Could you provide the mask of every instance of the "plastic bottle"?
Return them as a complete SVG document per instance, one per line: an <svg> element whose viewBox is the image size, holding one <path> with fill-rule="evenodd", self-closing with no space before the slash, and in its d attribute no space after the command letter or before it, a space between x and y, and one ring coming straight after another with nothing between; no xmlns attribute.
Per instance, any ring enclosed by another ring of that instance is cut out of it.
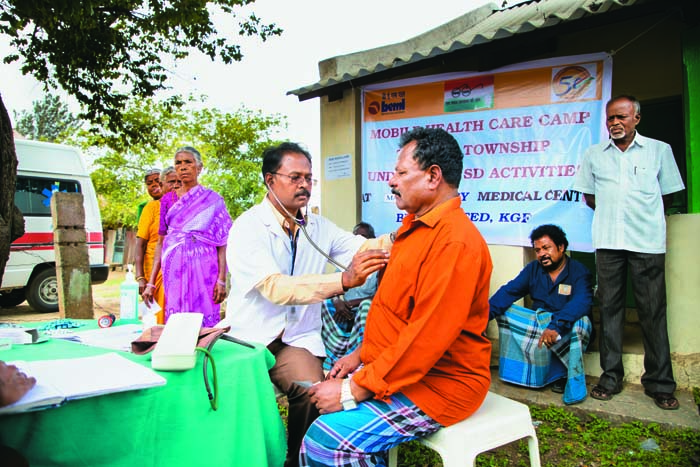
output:
<svg viewBox="0 0 700 467"><path fill-rule="evenodd" d="M136 320L138 317L139 286L131 269L133 265L127 265L127 272L125 276L125 280L120 284L120 319L125 320Z"/></svg>

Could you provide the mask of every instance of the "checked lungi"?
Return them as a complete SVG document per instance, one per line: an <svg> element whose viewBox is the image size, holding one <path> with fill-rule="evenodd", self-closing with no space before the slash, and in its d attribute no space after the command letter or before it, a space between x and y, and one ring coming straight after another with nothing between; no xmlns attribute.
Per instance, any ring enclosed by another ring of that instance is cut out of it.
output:
<svg viewBox="0 0 700 467"><path fill-rule="evenodd" d="M327 299L322 304L322 339L325 347L326 357L323 363L324 370L328 370L332 369L334 363L339 359L355 350L361 344L364 334L366 319L371 303L371 299L363 300L353 311L353 317L350 319L340 319L338 315L331 299Z"/></svg>
<svg viewBox="0 0 700 467"><path fill-rule="evenodd" d="M518 385L536 388L543 387L566 375L567 383L562 399L565 404L572 404L583 401L587 395L583 362L583 354L589 343L593 325L587 315L575 322L570 332L548 349L545 345L538 349L539 338L551 320L552 313L541 309L535 311L513 304L504 314L496 318L499 326L499 375L501 380ZM558 360L552 360L553 355ZM562 364L564 368L560 370Z"/></svg>
<svg viewBox="0 0 700 467"><path fill-rule="evenodd" d="M350 410L321 415L309 428L304 438L300 452L300 466L320 467L324 466L349 467L383 467L387 465L387 453L393 447L405 442L434 433L439 430L442 426L426 414L401 393L390 395L388 403L374 399L370 399L359 403L357 408Z"/></svg>

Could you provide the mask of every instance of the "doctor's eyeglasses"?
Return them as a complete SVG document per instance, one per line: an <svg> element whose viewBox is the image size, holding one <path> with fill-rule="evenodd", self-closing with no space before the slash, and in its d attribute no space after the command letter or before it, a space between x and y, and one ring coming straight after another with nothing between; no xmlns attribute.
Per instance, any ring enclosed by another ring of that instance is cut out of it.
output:
<svg viewBox="0 0 700 467"><path fill-rule="evenodd" d="M297 174L293 175L290 175L277 172L270 172L271 174L276 175L280 175L286 177L294 184L299 186L305 183L309 185L314 186L317 184L317 180L310 175L302 176Z"/></svg>

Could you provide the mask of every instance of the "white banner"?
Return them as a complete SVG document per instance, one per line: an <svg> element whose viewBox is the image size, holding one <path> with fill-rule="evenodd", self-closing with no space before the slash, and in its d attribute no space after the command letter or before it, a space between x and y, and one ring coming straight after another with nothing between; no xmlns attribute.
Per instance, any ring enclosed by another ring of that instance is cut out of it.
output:
<svg viewBox="0 0 700 467"><path fill-rule="evenodd" d="M463 209L490 244L530 246L528 235L533 228L545 223L553 223L562 227L567 234L572 250L591 251L591 229L592 211L586 206L581 194L571 189L581 156L587 147L608 137L604 126L605 104L610 97L612 60L607 55L596 54L520 64L490 72L466 75L450 74L383 84L363 89L362 220L371 223L378 233L396 230L405 213L396 207L387 183L394 170L400 135L416 126L439 127L451 133L461 145L464 155L464 170L459 189Z"/></svg>

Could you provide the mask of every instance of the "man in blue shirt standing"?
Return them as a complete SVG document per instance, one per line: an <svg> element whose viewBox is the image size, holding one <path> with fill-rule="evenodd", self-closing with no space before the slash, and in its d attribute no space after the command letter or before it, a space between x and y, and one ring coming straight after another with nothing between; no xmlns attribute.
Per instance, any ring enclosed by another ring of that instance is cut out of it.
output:
<svg viewBox="0 0 700 467"><path fill-rule="evenodd" d="M591 273L584 265L566 255L568 241L562 229L555 225L545 224L531 231L530 238L537 259L531 262L519 273L517 277L501 287L490 299L490 319L496 318L499 326L499 375L502 380L530 387L542 387L551 383L553 392L564 393L563 400L568 404L580 402L586 398L585 374L583 370L583 355L592 334L591 311L593 302ZM512 304L528 294L532 300L532 310Z"/></svg>

